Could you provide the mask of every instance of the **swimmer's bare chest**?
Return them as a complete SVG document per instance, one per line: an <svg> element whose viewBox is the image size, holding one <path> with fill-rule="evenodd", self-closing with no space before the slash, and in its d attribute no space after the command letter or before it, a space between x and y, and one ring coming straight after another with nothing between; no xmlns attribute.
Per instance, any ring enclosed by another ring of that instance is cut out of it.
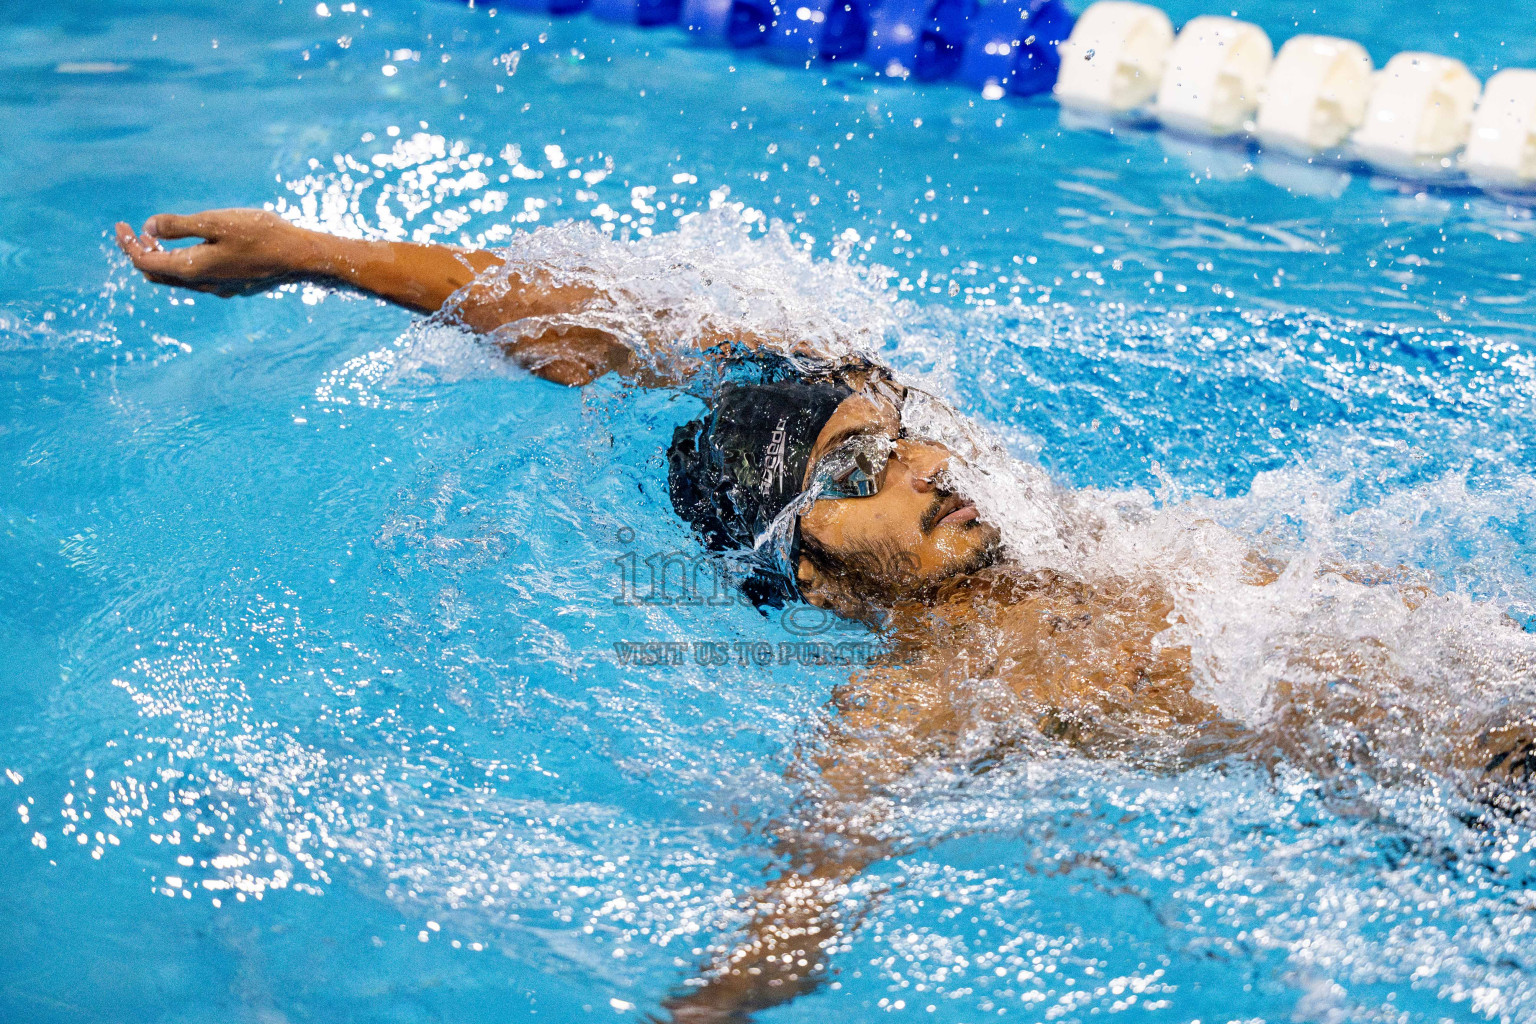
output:
<svg viewBox="0 0 1536 1024"><path fill-rule="evenodd" d="M1121 584L1092 586L1050 575L1020 577L995 574L968 581L922 606L897 610L892 626L896 641L890 660L855 675L834 692L826 744L816 758L823 779L846 798L866 793L925 762L984 764L1011 750L1032 748L1042 740L1065 743L1090 756L1127 756L1147 765L1176 768L1225 756L1252 742L1253 737L1194 694L1189 650L1168 640L1172 600L1158 588Z"/></svg>
<svg viewBox="0 0 1536 1024"><path fill-rule="evenodd" d="M905 704L905 717L925 718L933 732L958 736L980 725L1023 727L1089 747L1100 744L1119 749L1140 736L1186 735L1218 722L1218 710L1193 696L1189 651L1166 637L1173 606L1168 594L1152 586L1122 584L1094 586L1049 575L996 581L950 594L900 626L901 667L851 682L846 694L885 692L887 704ZM897 688L910 699L902 702L891 689Z"/></svg>

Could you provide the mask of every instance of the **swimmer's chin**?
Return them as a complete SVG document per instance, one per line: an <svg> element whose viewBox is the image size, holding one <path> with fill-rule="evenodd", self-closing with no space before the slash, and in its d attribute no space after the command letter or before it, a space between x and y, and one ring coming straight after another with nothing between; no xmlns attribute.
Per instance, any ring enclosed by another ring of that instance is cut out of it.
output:
<svg viewBox="0 0 1536 1024"><path fill-rule="evenodd" d="M970 553L959 558L946 576L951 578L968 574L996 565L1004 558L1000 530L992 524L978 518L956 525L950 525L949 528L964 537L967 546L971 548Z"/></svg>

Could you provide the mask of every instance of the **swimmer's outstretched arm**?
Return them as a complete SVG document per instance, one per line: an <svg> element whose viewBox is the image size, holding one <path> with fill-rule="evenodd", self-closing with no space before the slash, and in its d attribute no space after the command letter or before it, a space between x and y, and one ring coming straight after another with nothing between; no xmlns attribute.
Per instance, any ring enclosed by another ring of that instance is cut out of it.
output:
<svg viewBox="0 0 1536 1024"><path fill-rule="evenodd" d="M650 368L618 337L576 316L606 297L591 287L542 281L538 267L510 272L496 253L447 245L349 239L302 228L269 211L231 208L186 215L156 214L137 235L126 222L116 224L116 243L150 282L229 297L257 293L293 281L310 280L356 289L422 314L444 313L473 330L484 334L521 321L520 329L497 337L496 344L531 372L557 383L580 387L609 372L618 372L645 384L673 384ZM767 341L737 332L715 336L705 332L694 340L701 352L734 344L755 348ZM161 241L200 238L200 244L167 249Z"/></svg>
<svg viewBox="0 0 1536 1024"><path fill-rule="evenodd" d="M229 209L185 215L158 214L150 218L138 235L125 223L116 224L116 243L151 282L225 296L257 293L294 280L317 280L355 288L418 312L435 313L455 292L474 281L478 275L503 263L495 254L442 245L348 239L301 228L266 210ZM172 249L163 248L161 240L200 238L202 244Z"/></svg>
<svg viewBox="0 0 1536 1024"><path fill-rule="evenodd" d="M452 316L473 330L486 333L513 321L574 313L595 297L592 289L553 285L510 273L487 274L504 266L497 254L447 245L349 239L301 228L266 210L230 209L186 215L156 214L137 235L125 222L116 224L116 243L151 282L229 297L257 293L291 281L311 280L353 288L420 313L438 313L453 299ZM501 342L503 349L534 373L564 385L583 385L609 371L630 369L631 351L603 332L577 326L558 331L542 331ZM164 248L161 240L197 238L201 243L182 248Z"/></svg>

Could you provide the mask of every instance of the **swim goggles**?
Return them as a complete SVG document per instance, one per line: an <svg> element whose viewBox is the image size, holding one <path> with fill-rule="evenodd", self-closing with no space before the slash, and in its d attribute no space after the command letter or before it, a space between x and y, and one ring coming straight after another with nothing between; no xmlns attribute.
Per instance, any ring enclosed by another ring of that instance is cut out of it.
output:
<svg viewBox="0 0 1536 1024"><path fill-rule="evenodd" d="M849 438L820 459L813 474L811 492L816 498L837 499L870 497L878 493L883 483L883 476L895 447L895 440L883 434L864 434Z"/></svg>
<svg viewBox="0 0 1536 1024"><path fill-rule="evenodd" d="M883 484L884 475L897 440L883 433L873 432L850 437L820 459L813 473L810 491L813 499L840 499L869 497L878 494ZM883 398L898 411L904 406L910 388L888 380L874 380L869 386L869 391ZM899 439L908 437L908 431L903 427L898 434Z"/></svg>

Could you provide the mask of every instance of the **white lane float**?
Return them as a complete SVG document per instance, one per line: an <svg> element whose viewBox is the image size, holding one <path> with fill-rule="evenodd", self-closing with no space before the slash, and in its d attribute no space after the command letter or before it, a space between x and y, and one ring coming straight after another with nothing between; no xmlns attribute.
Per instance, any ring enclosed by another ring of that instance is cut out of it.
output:
<svg viewBox="0 0 1536 1024"><path fill-rule="evenodd" d="M1176 38L1155 103L1156 116L1166 125L1201 135L1224 136L1241 132L1258 106L1261 87L1269 71L1274 51L1268 36L1257 25L1222 16L1203 16L1192 19Z"/></svg>
<svg viewBox="0 0 1536 1024"><path fill-rule="evenodd" d="M1126 113L1146 104L1157 92L1163 80L1167 58L1176 38L1169 16L1158 8L1125 0L1098 0L1080 16L1068 38L1058 48L1062 63L1053 92L1059 103L1070 108Z"/></svg>
<svg viewBox="0 0 1536 1024"><path fill-rule="evenodd" d="M1536 182L1536 70L1506 69L1495 74L1488 82L1472 122L1469 138L1462 156L1462 168L1475 180L1495 186L1528 186Z"/></svg>
<svg viewBox="0 0 1536 1024"><path fill-rule="evenodd" d="M1465 145L1482 85L1459 60L1428 53L1406 52L1394 56L1376 76L1362 126L1352 136L1353 147L1365 159L1389 169L1409 172L1446 170L1451 166L1450 157Z"/></svg>
<svg viewBox="0 0 1536 1024"><path fill-rule="evenodd" d="M1263 89L1256 121L1256 133L1265 145L1303 155L1338 147L1363 121L1372 90L1374 66L1364 47L1350 40L1316 35L1299 35L1285 42L1273 63Z"/></svg>

